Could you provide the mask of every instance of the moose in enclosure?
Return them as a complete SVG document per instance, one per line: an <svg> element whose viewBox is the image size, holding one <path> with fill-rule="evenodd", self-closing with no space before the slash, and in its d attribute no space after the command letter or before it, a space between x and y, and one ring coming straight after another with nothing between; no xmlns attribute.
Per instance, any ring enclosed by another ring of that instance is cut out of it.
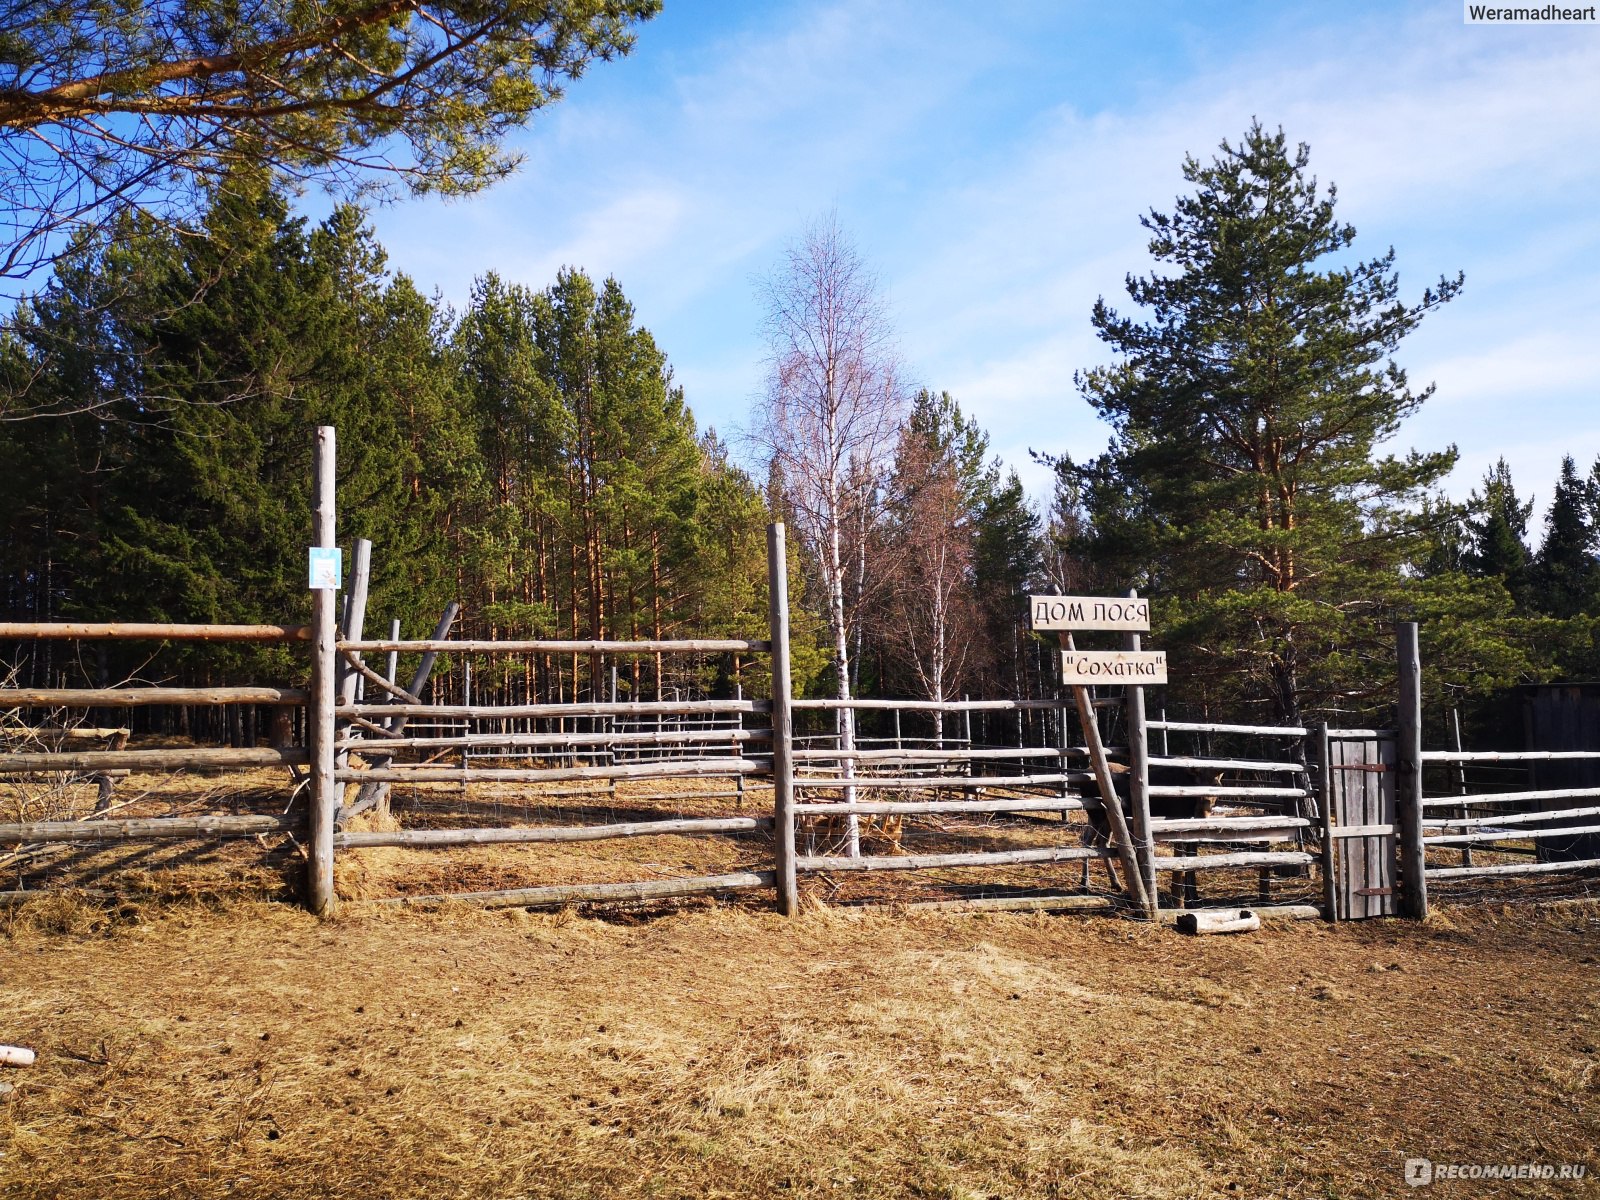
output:
<svg viewBox="0 0 1600 1200"><path fill-rule="evenodd" d="M801 819L807 855L831 856L843 852L850 843L849 813L828 813ZM874 854L896 854L901 853L905 816L898 813L858 814L856 827L860 846L864 852Z"/></svg>

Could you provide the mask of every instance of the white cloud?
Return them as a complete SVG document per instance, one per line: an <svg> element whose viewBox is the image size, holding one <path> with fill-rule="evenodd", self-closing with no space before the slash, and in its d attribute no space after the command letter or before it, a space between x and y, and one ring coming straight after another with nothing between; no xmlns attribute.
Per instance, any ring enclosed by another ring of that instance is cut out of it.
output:
<svg viewBox="0 0 1600 1200"><path fill-rule="evenodd" d="M1253 115L1312 145L1314 173L1339 185L1341 215L1357 224L1363 256L1395 244L1406 297L1440 274L1468 271L1464 298L1432 317L1400 355L1417 382L1438 381L1439 395L1403 437L1420 445L1460 442L1465 463L1491 461L1509 426L1532 449L1570 437L1599 450L1586 412L1600 377L1592 332L1600 323L1600 293L1591 268L1600 238L1592 201L1600 186L1600 41L1570 31L1468 28L1438 4L1361 13L1320 9L1238 45L1222 37L1146 65L1135 88L1094 90L1036 65L1050 50L1026 43L1042 32L1069 40L1084 12L889 2L741 11L741 29L684 46L654 65L649 91L618 86L591 104L581 81L531 142L529 169L517 180L467 204L405 206L379 219L397 261L459 301L472 275L490 267L540 287L566 262L617 277L674 361L700 419L726 429L740 418L760 381L759 310L753 283L809 218L833 206L884 280L912 373L929 386L948 388L992 430L995 444L1038 486L1023 448L1094 452L1106 435L1070 385L1073 370L1107 360L1087 321L1096 295L1118 303L1125 273L1150 270L1139 213L1171 206L1186 151L1206 159L1222 137L1238 138ZM1143 15L1095 17L1120 24L1115 41L1129 56L1144 53Z"/></svg>

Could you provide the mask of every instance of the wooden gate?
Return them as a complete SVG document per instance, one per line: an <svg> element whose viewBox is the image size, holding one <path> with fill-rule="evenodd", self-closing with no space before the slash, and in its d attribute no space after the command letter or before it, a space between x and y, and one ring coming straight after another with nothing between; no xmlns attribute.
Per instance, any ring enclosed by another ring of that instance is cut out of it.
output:
<svg viewBox="0 0 1600 1200"><path fill-rule="evenodd" d="M1332 850L1326 897L1337 920L1361 919L1392 915L1396 910L1396 740L1384 730L1330 730L1326 744L1329 839Z"/></svg>

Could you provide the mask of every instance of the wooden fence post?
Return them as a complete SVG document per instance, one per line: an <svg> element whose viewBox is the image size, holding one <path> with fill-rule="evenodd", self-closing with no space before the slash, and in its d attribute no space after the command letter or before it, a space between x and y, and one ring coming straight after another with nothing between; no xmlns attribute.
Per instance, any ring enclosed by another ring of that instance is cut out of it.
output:
<svg viewBox="0 0 1600 1200"><path fill-rule="evenodd" d="M333 873L335 812L342 787L335 782L334 770L337 613L337 594L332 588L312 589L312 635L313 643L310 734L311 778L309 846L306 887L308 907L317 914L330 914L335 906ZM315 504L314 545L321 547L336 546L336 440L334 427L322 426L316 430L313 482Z"/></svg>
<svg viewBox="0 0 1600 1200"><path fill-rule="evenodd" d="M1129 791L1132 831L1147 901L1146 916L1155 917L1159 911L1158 885L1154 863L1155 849L1151 833L1148 751L1148 730L1143 686L1134 684L1125 687L1125 702L1129 743ZM1127 632L1123 638L1123 649L1140 652L1143 640L1138 632ZM1137 599L1137 591L1129 589L1129 599Z"/></svg>
<svg viewBox="0 0 1600 1200"><path fill-rule="evenodd" d="M773 838L778 909L786 916L799 915L795 848L792 708L785 529L781 522L772 522L768 529L769 613L771 648L772 752L774 799L774 819Z"/></svg>
<svg viewBox="0 0 1600 1200"><path fill-rule="evenodd" d="M1317 736L1318 752L1318 799L1321 840L1321 868L1323 872L1323 899L1325 919L1331 922L1338 920L1332 812L1333 795L1330 726L1325 720L1319 727Z"/></svg>
<svg viewBox="0 0 1600 1200"><path fill-rule="evenodd" d="M1421 747L1422 708L1420 659L1417 622L1402 622L1397 625L1397 654L1399 671L1396 797L1401 894L1400 915L1420 920L1427 916L1428 907L1422 820L1423 789Z"/></svg>

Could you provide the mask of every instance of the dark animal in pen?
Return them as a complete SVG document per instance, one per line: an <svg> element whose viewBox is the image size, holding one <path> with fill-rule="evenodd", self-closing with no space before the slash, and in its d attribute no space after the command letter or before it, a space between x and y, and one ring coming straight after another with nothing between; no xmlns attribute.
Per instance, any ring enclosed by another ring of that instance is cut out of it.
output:
<svg viewBox="0 0 1600 1200"><path fill-rule="evenodd" d="M1150 815L1153 820L1193 820L1211 817L1218 802L1217 794L1208 793L1194 796L1150 796ZM1221 787L1224 772L1215 769L1188 767L1153 767L1149 773L1152 786ZM1086 798L1085 811L1088 822L1084 835L1085 844L1091 847L1109 847L1111 843L1110 825L1098 795ZM1177 908L1187 907L1198 899L1197 871L1191 868L1176 873L1172 885L1172 900ZM1128 789L1128 767L1112 762L1113 783L1125 817L1131 821L1131 808ZM1188 857L1199 853L1199 842L1173 843L1173 848L1178 855ZM1120 891L1122 886L1112 859L1103 860L1113 891ZM1083 887L1088 888L1090 860L1084 860Z"/></svg>

